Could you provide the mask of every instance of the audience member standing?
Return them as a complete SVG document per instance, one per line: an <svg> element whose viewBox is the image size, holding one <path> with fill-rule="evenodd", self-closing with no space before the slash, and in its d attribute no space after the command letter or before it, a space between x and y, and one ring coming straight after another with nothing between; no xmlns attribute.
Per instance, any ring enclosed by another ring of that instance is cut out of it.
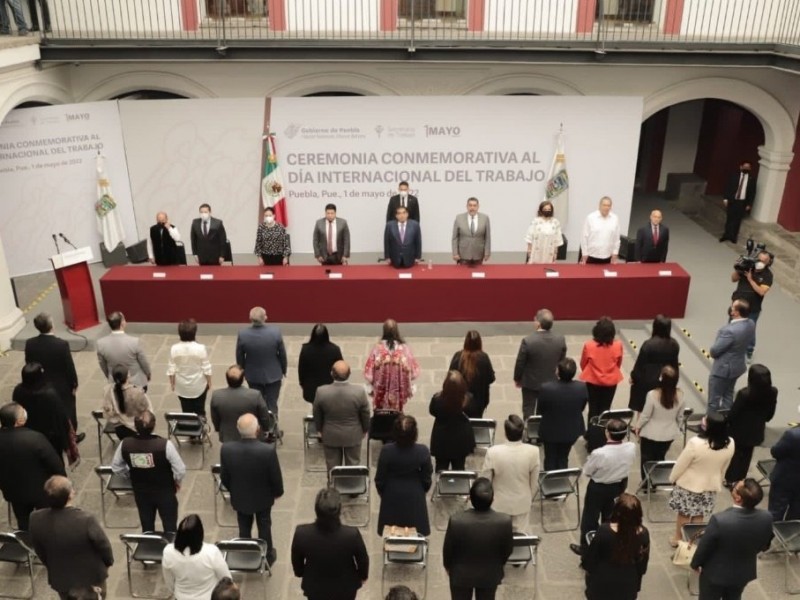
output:
<svg viewBox="0 0 800 600"><path fill-rule="evenodd" d="M443 565L448 575L452 600L472 600L474 591L476 600L492 600L495 596L497 586L503 581L504 567L513 549L513 535L511 519L505 514L492 508L494 493L491 481L481 477L475 480L470 489L470 499L472 508L450 517L442 549Z"/></svg>
<svg viewBox="0 0 800 600"><path fill-rule="evenodd" d="M729 485L746 478L754 448L764 441L766 423L772 419L776 411L778 390L772 384L771 373L765 365L755 364L750 367L748 374L748 386L738 391L730 412L727 416L728 432L735 443L734 453L725 475L725 480Z"/></svg>
<svg viewBox="0 0 800 600"><path fill-rule="evenodd" d="M537 216L532 222L526 234L527 249L526 264L555 263L557 258L558 250L564 243L560 222L554 215L554 207L550 201L542 201L538 207Z"/></svg>
<svg viewBox="0 0 800 600"><path fill-rule="evenodd" d="M12 396L12 400L22 406L27 414L26 427L43 434L48 440L59 457L69 451L71 434L68 416L53 386L46 380L42 366L36 362L23 365L21 376L22 382L15 387Z"/></svg>
<svg viewBox="0 0 800 600"><path fill-rule="evenodd" d="M299 383L302 389L303 399L310 403L314 402L316 391L319 386L333 383L331 370L335 362L343 359L340 347L330 341L328 329L324 324L316 324L312 330L309 341L302 345L298 361L298 371Z"/></svg>
<svg viewBox="0 0 800 600"><path fill-rule="evenodd" d="M475 450L475 437L469 419L464 412L467 399L467 386L460 372L451 370L447 374L441 390L432 397L429 406L429 412L435 418L431 435L430 451L435 461L434 470L438 472L445 470L464 470L466 457Z"/></svg>
<svg viewBox="0 0 800 600"><path fill-rule="evenodd" d="M96 344L98 361L102 372L109 381L113 381L112 375L114 367L121 365L127 369L131 383L146 390L151 377L151 369L138 338L128 335L125 330L127 324L123 313L116 311L109 314L106 318L112 333L97 340Z"/></svg>
<svg viewBox="0 0 800 600"><path fill-rule="evenodd" d="M370 427L370 412L369 401L363 386L349 383L350 368L345 361L339 360L333 366L332 371L334 380L332 384L320 386L317 390L313 408L313 414L316 427L321 436L328 471L338 465L356 465L360 463L362 441Z"/></svg>
<svg viewBox="0 0 800 600"><path fill-rule="evenodd" d="M534 322L535 331L522 340L515 363L514 372L514 380L517 387L522 389L522 410L524 419L536 414L538 394L543 384L556 380L556 369L558 362L566 356L566 344L564 336L553 332L552 328L554 320L552 312L547 309L540 309L536 314Z"/></svg>
<svg viewBox="0 0 800 600"><path fill-rule="evenodd" d="M192 252L195 256L198 264L204 266L219 265L223 264L227 242L227 235L222 220L215 218L211 216L211 208L209 204L205 203L199 206L199 218L193 220L190 231L190 239Z"/></svg>
<svg viewBox="0 0 800 600"><path fill-rule="evenodd" d="M177 493L186 472L185 466L177 450L171 441L154 434L156 419L151 411L147 410L135 418L136 436L127 437L118 445L112 463L113 472L130 478L143 532L155 531L155 522L156 512L161 517L163 532L175 532L177 528L178 506Z"/></svg>
<svg viewBox="0 0 800 600"><path fill-rule="evenodd" d="M602 522L584 555L583 564L586 574L586 600L636 600L641 587L641 581L647 569L649 558L650 542L648 529L642 525L642 510L640 500L632 494L623 493L616 499L608 522Z"/></svg>
<svg viewBox="0 0 800 600"><path fill-rule="evenodd" d="M282 381L286 374L288 365L286 352L281 332L277 326L266 325L267 315L263 307L253 307L250 312L251 326L238 332L236 347L236 360L244 369L244 374L249 387L260 391L269 410L278 418L278 402Z"/></svg>
<svg viewBox="0 0 800 600"><path fill-rule="evenodd" d="M770 450L772 457L777 460L769 478L771 486L770 491L768 508L775 521L800 519L800 428L794 427L786 430L778 441Z"/></svg>
<svg viewBox="0 0 800 600"><path fill-rule="evenodd" d="M623 351L621 342L615 338L616 331L613 321L607 317L602 317L593 328L592 333L593 339L584 344L580 362L581 370L580 378L587 383L589 407L587 417L587 427L593 417L597 416L610 409L616 391L617 385L624 378L620 369L622 363Z"/></svg>
<svg viewBox="0 0 800 600"><path fill-rule="evenodd" d="M247 413L239 418L238 427L241 440L224 443L221 450L221 479L224 486L230 491L231 505L237 511L239 538L251 538L253 522L255 518L259 538L267 543L267 559L271 566L277 558L277 552L273 544L271 529L271 510L275 500L284 495L283 482L280 466L274 444L264 443L258 440L258 423L256 417Z"/></svg>
<svg viewBox="0 0 800 600"><path fill-rule="evenodd" d="M733 455L735 443L727 434L727 427L724 417L718 413L712 412L706 415L703 422L704 432L690 439L679 456L670 474L670 482L674 484L669 504L670 508L677 512L676 529L670 544L675 548L682 535L682 525L692 522L700 522L713 512L716 500L716 494L722 489L723 477Z"/></svg>
<svg viewBox="0 0 800 600"><path fill-rule="evenodd" d="M538 486L539 461L539 447L521 442L525 425L518 415L510 415L504 422L504 427L507 443L493 446L487 450L483 466L483 475L491 481L494 489L494 509L511 516L515 532L528 532L530 508Z"/></svg>
<svg viewBox="0 0 800 600"><path fill-rule="evenodd" d="M612 201L608 196L601 198L598 210L591 213L587 216L583 227L581 239L581 255L580 262L584 264L603 264L616 263L618 258L620 243L620 228L618 216L611 212L612 206Z"/></svg>
<svg viewBox="0 0 800 600"><path fill-rule="evenodd" d="M746 372L746 349L755 343L755 323L749 319L749 304L743 300L734 300L729 311L730 321L718 330L715 341L708 352L714 360L709 377L708 392L708 411L729 410L732 406L734 389L737 379Z"/></svg>
<svg viewBox="0 0 800 600"><path fill-rule="evenodd" d="M723 233L719 240L721 242L726 241L737 242L742 219L750 212L755 197L756 187L756 178L752 175L750 162L745 161L739 164L739 170L728 178L724 192L723 203L726 209L726 220Z"/></svg>
<svg viewBox="0 0 800 600"><path fill-rule="evenodd" d="M237 425L239 417L248 413L257 417L262 432L268 432L271 424L268 409L260 391L243 386L244 380L244 372L240 365L231 365L226 372L227 388L215 390L211 400L210 409L212 422L219 436L220 442L234 441L240 439Z"/></svg>
<svg viewBox="0 0 800 600"><path fill-rule="evenodd" d="M104 392L103 411L105 419L111 424L115 426L115 433L120 440L136 434L135 421L144 411L153 411L152 403L143 389L129 383L128 371L125 365L115 365L112 370L112 376L114 383L106 386Z"/></svg>
<svg viewBox="0 0 800 600"><path fill-rule="evenodd" d="M204 542L204 527L198 514L190 514L181 521L173 542L164 548L162 560L162 572L167 587L174 595L175 600L205 600L209 598L220 580L231 575L229 568L221 552L216 545Z"/></svg>
<svg viewBox="0 0 800 600"><path fill-rule="evenodd" d="M56 475L47 480L43 487L49 508L36 511L31 515L31 542L37 555L47 569L49 584L63 600L67 599L69 591L77 588L98 587L102 589L102 597L106 598L106 582L109 568L114 562L112 547L103 529L93 515L73 506L75 493L70 480L63 476Z"/></svg>
<svg viewBox="0 0 800 600"><path fill-rule="evenodd" d="M667 364L677 371L679 367L678 357L680 348L678 342L671 337L671 319L660 314L653 320L651 337L643 343L637 355L635 363L630 375L630 381L631 387L628 408L640 413L644 406L647 393L658 386L662 368Z"/></svg>
<svg viewBox="0 0 800 600"><path fill-rule="evenodd" d="M291 560L295 576L302 579L301 586L305 596L311 600L354 600L358 590L367 581L369 572L369 555L358 528L342 525L340 518L342 505L340 495L335 489L323 489L318 492L315 502L316 521L312 524L300 525L296 528L291 546Z"/></svg>
<svg viewBox="0 0 800 600"><path fill-rule="evenodd" d="M460 371L465 380L468 388L469 396L464 411L469 418L482 418L485 411L490 401L490 386L495 380L495 373L489 356L482 349L482 340L479 332L475 330L469 330L465 337L463 349L455 353L448 369Z"/></svg>
<svg viewBox="0 0 800 600"><path fill-rule="evenodd" d="M193 413L206 417L205 403L207 395L212 386L212 370L206 346L196 342L197 324L193 318L181 322L178 327L180 341L171 347L167 374L170 380L171 390L178 395L182 412Z"/></svg>
<svg viewBox="0 0 800 600"><path fill-rule="evenodd" d="M369 392L373 399L374 410L387 409L396 410L402 412L408 399L414 395L413 381L419 376L420 368L410 348L400 334L397 322L388 318L383 325L383 331L381 339L371 350L364 368L364 377L368 384Z"/></svg>
<svg viewBox="0 0 800 600"><path fill-rule="evenodd" d="M640 262L645 263L661 263L666 262L669 242L669 228L662 224L663 217L660 210L656 209L650 212L649 224L637 230L635 248L635 259Z"/></svg>
<svg viewBox="0 0 800 600"><path fill-rule="evenodd" d="M385 526L415 527L418 534L425 536L430 535L426 496L432 484L432 468L430 452L426 446L417 443L418 433L416 419L407 415L401 415L395 421L393 427L394 443L387 444L381 451L375 476L375 486L381 498L377 527L378 535L382 535Z"/></svg>
<svg viewBox="0 0 800 600"><path fill-rule="evenodd" d="M76 395L78 387L78 379L68 342L55 336L53 332L53 319L48 313L40 313L34 319L34 325L40 333L37 337L28 339L25 346L25 363L38 362L44 370L45 379L54 387L62 402L75 432L79 443L85 438L85 432L77 433L78 429L76 406Z"/></svg>
<svg viewBox="0 0 800 600"><path fill-rule="evenodd" d="M588 403L588 394L585 382L573 381L577 370L576 362L570 358L564 358L557 365L558 381L544 384L541 389L538 404L538 410L541 417L539 439L544 445L544 471L567 469L570 450L579 437L586 432L582 413Z"/></svg>
<svg viewBox="0 0 800 600"><path fill-rule="evenodd" d="M28 531L29 517L33 509L45 507L47 500L44 490L44 484L53 475L66 475L63 461L43 434L25 427L27 418L25 410L19 404L11 402L0 408L0 482L0 487L6 500L12 507L20 530Z"/></svg>
<svg viewBox="0 0 800 600"><path fill-rule="evenodd" d="M677 370L668 365L662 368L660 380L658 387L648 392L645 404L639 416L635 430L640 439L641 476L644 481L647 462L656 461L663 461L673 441L680 434L680 424L683 418L683 391L677 388L678 380Z"/></svg>

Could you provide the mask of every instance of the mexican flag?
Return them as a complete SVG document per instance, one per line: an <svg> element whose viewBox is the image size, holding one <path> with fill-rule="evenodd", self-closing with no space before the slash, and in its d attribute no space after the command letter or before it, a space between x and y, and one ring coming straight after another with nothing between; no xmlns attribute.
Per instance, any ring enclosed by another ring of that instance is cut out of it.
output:
<svg viewBox="0 0 800 600"><path fill-rule="evenodd" d="M551 167L549 177L546 184L544 200L552 202L554 210L554 215L558 220L563 230L567 226L569 203L569 180L567 172L564 148L563 132L559 132L556 150Z"/></svg>
<svg viewBox="0 0 800 600"><path fill-rule="evenodd" d="M96 160L97 182L97 200L94 205L96 214L98 231L102 236L105 247L108 252L112 252L120 243L124 242L124 232L117 204L113 197L110 184L105 171L105 157L98 153Z"/></svg>
<svg viewBox="0 0 800 600"><path fill-rule="evenodd" d="M261 196L262 204L265 209L269 207L274 208L276 221L284 226L288 226L288 215L286 207L286 201L283 189L283 184L278 164L274 133L270 133L264 137L264 172L261 185Z"/></svg>

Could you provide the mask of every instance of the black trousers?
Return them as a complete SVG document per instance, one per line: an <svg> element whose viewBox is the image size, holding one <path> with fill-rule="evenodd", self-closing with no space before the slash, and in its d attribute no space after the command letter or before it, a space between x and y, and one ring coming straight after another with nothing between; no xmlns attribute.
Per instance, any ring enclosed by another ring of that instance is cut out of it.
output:
<svg viewBox="0 0 800 600"><path fill-rule="evenodd" d="M266 541L268 549L273 549L273 545L271 533L271 507L266 510L253 514L248 514L237 512L237 518L239 529L239 537L244 538L252 538L252 528L253 522L255 519L259 539Z"/></svg>
<svg viewBox="0 0 800 600"><path fill-rule="evenodd" d="M653 461L663 461L673 441L666 441L666 442L651 440L647 438L640 438L640 454L641 462L640 469L642 480L644 480L645 474L645 463Z"/></svg>
<svg viewBox="0 0 800 600"><path fill-rule="evenodd" d="M136 432L132 430L125 425L120 424L115 427L115 434L120 441L128 437L136 436Z"/></svg>
<svg viewBox="0 0 800 600"><path fill-rule="evenodd" d="M736 444L733 456L725 475L726 482L735 482L744 479L747 475L754 450L753 446L749 446Z"/></svg>
<svg viewBox="0 0 800 600"><path fill-rule="evenodd" d="M11 505L18 524L17 530L28 531L30 514L37 508L41 508L34 503L22 502L12 502Z"/></svg>
<svg viewBox="0 0 800 600"><path fill-rule="evenodd" d="M621 481L614 483L598 483L593 480L589 481L586 492L580 526L581 535L580 543L583 548L587 547L586 540L586 534L591 531L596 531L601 523L609 519L615 500L627 488L627 477Z"/></svg>
<svg viewBox="0 0 800 600"><path fill-rule="evenodd" d="M587 430L592 417L597 416L610 409L616 390L617 386L601 386L590 383L586 383L588 396Z"/></svg>
<svg viewBox="0 0 800 600"><path fill-rule="evenodd" d="M610 264L611 262L611 257L605 258L597 258L589 256L587 259L587 264Z"/></svg>
<svg viewBox="0 0 800 600"><path fill-rule="evenodd" d="M724 586L711 583L706 576L705 578L701 572L699 580L699 600L740 600L745 586L743 585L736 585Z"/></svg>
<svg viewBox="0 0 800 600"><path fill-rule="evenodd" d="M208 389L207 387L201 395L195 398L191 398L179 397L182 412L189 413L194 413L205 418L206 413L205 406Z"/></svg>
<svg viewBox="0 0 800 600"><path fill-rule="evenodd" d="M262 254L261 258L265 265L275 266L279 266L283 264L283 255L272 255Z"/></svg>
<svg viewBox="0 0 800 600"><path fill-rule="evenodd" d="M43 28L49 31L51 27L48 0L39 0L38 4L40 5L42 14ZM39 21L36 8L37 0L28 0L28 4L31 20L32 27L31 30L35 31L39 30Z"/></svg>
<svg viewBox="0 0 800 600"><path fill-rule="evenodd" d="M466 456L455 459L447 459L434 456L435 464L434 471L439 472L445 470L454 470L459 471L465 469Z"/></svg>
<svg viewBox="0 0 800 600"><path fill-rule="evenodd" d="M788 481L771 481L768 503L768 509L772 516L774 521L791 520L795 520L800 519L800 482L792 480Z"/></svg>
<svg viewBox="0 0 800 600"><path fill-rule="evenodd" d="M527 388L522 388L522 404L523 420L527 420L528 417L536 414L537 410L539 390L535 390Z"/></svg>
<svg viewBox="0 0 800 600"><path fill-rule="evenodd" d="M573 444L567 443L550 443L544 442L544 470L548 471L568 468L568 457Z"/></svg>
<svg viewBox="0 0 800 600"><path fill-rule="evenodd" d="M177 532L178 501L174 491L166 491L158 493L141 492L139 493L134 492L134 496L140 520L141 527L143 532L156 531L155 524L156 514L157 512L161 520L163 532Z"/></svg>
<svg viewBox="0 0 800 600"><path fill-rule="evenodd" d="M726 221L723 235L722 237L732 242L737 243L739 232L742 220L746 213L744 200L729 200L726 212Z"/></svg>
<svg viewBox="0 0 800 600"><path fill-rule="evenodd" d="M450 586L451 596L451 600L472 600L474 591L474 596L475 600L494 600L496 596L496 586L487 588L475 588L454 586L451 582Z"/></svg>

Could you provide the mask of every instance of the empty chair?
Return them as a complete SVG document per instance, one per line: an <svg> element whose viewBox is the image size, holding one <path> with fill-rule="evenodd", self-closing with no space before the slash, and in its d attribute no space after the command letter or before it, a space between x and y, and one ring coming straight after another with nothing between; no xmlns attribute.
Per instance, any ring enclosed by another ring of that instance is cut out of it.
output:
<svg viewBox="0 0 800 600"><path fill-rule="evenodd" d="M756 462L756 467L762 477L759 479L758 483L763 486L768 486L770 481L770 475L775 466L778 460L774 459L766 459L762 460Z"/></svg>
<svg viewBox="0 0 800 600"><path fill-rule="evenodd" d="M455 499L465 502L469 498L470 490L472 484L478 476L478 472L465 470L466 471L442 471L437 474L431 497L431 502L434 503L438 500L445 499ZM446 530L446 523L443 527L438 524L435 526L441 531Z"/></svg>
<svg viewBox="0 0 800 600"><path fill-rule="evenodd" d="M221 464L216 464L211 466L211 472L214 485L214 504L215 520L217 524L222 527L238 527L238 523L224 523L221 518L218 504L221 499L223 507L230 504L230 493L221 481Z"/></svg>
<svg viewBox="0 0 800 600"><path fill-rule="evenodd" d="M773 530L781 552L785 553L785 567L784 588L786 592L793 595L800 593L800 589L794 588L790 585L790 577L797 580L797 575L793 573L791 566L791 556L797 558L800 553L800 520L792 520L790 521L781 521L773 523Z"/></svg>
<svg viewBox="0 0 800 600"><path fill-rule="evenodd" d="M18 531L13 533L0 533L0 562L13 564L18 567L23 567L27 568L30 585L30 592L24 595L0 594L0 597L7 598L17 598L26 599L35 597L35 588L33 566L36 559L36 555L34 551L26 540L25 532Z"/></svg>
<svg viewBox="0 0 800 600"><path fill-rule="evenodd" d="M473 429L475 437L475 442L477 447L488 448L494 444L496 428L496 419L470 419L470 423Z"/></svg>
<svg viewBox="0 0 800 600"><path fill-rule="evenodd" d="M312 415L305 415L303 419L304 458L304 467L307 472L326 472L327 470L325 463L314 465L309 459L311 448L322 448L321 434L317 431L315 423Z"/></svg>
<svg viewBox="0 0 800 600"><path fill-rule="evenodd" d="M340 493L343 497L343 506L350 504L359 504L366 505L366 516L364 520L353 524L359 527L364 527L369 524L371 508L370 479L370 472L367 466L358 465L354 466L336 466L329 472L329 485ZM346 498L351 500L345 503Z"/></svg>
<svg viewBox="0 0 800 600"><path fill-rule="evenodd" d="M105 494L109 491L117 501L120 497L133 494L133 489L131 480L123 475L114 473L111 466L106 466L102 465L95 467L95 473L99 476L100 482L101 514L103 525L108 528L126 528L135 527L139 524L119 525L113 525L108 520Z"/></svg>
<svg viewBox="0 0 800 600"><path fill-rule="evenodd" d="M210 447L213 445L208 428L204 419L195 413L165 412L165 418L168 428L168 436L174 439L180 451L182 447L181 439L186 440L199 440L201 449L201 465L196 469L202 469L205 463L205 454L206 444Z"/></svg>
<svg viewBox="0 0 800 600"><path fill-rule="evenodd" d="M144 534L121 534L120 538L125 547L127 576L130 594L135 598L153 598L166 600L173 597L172 594L161 596L148 595L136 592L134 589L132 569L132 564L136 562L140 563L145 567L155 565L161 566L164 550L171 540L166 534L151 532Z"/></svg>
<svg viewBox="0 0 800 600"><path fill-rule="evenodd" d="M256 573L261 575L265 598L267 596L267 584L266 577L273 575L267 557L267 544L262 540L234 538L230 540L217 542L217 546L222 553L228 567L232 573Z"/></svg>
<svg viewBox="0 0 800 600"><path fill-rule="evenodd" d="M401 413L395 410L382 409L374 411L370 421L370 426L367 435L367 466L371 465L370 456L371 440L379 441L383 444L392 440L392 429L395 421Z"/></svg>
<svg viewBox="0 0 800 600"><path fill-rule="evenodd" d="M419 536L397 537L389 536L384 539L381 597L385 597L387 572L394 566L419 566L423 572L423 591L418 595L421 600L425 598L427 591L428 574L427 565L427 557L428 543L426 538Z"/></svg>
<svg viewBox="0 0 800 600"><path fill-rule="evenodd" d="M696 435L702 430L702 421L705 416L705 413L695 413L692 408L686 407L684 410L684 416L682 428L683 434L683 445L686 446L689 433Z"/></svg>
<svg viewBox="0 0 800 600"><path fill-rule="evenodd" d="M513 536L513 550L506 563L508 565L516 567L526 568L531 564L533 567L533 591L532 598L536 598L536 591L538 583L538 549L542 539L536 535L530 535L523 533L515 532Z"/></svg>
<svg viewBox="0 0 800 600"><path fill-rule="evenodd" d="M534 499L534 503L537 497L540 501L540 511L542 523L542 528L546 533L577 530L580 523L580 493L578 485L578 480L582 472L580 467L550 471L542 471L539 475L539 488ZM544 500L566 500L570 495L574 495L576 500L576 519L575 526L557 529L547 529L547 522L544 517Z"/></svg>
<svg viewBox="0 0 800 600"><path fill-rule="evenodd" d="M645 477L636 493L643 491L647 496L647 517L650 522L673 522L674 518L671 513L667 518L655 519L651 516L652 496L660 489L672 490L674 486L670 480L670 476L672 469L675 465L675 461L650 461L644 464L645 473Z"/></svg>
<svg viewBox="0 0 800 600"><path fill-rule="evenodd" d="M526 442L535 445L540 445L539 437L539 433L542 420L542 415L532 415L527 418L526 423Z"/></svg>
<svg viewBox="0 0 800 600"><path fill-rule="evenodd" d="M98 450L98 454L100 462L103 462L102 436L106 436L112 444L112 449L116 450L116 446L119 442L119 439L116 435L116 426L105 419L104 414L102 410L92 410L91 414L96 423Z"/></svg>

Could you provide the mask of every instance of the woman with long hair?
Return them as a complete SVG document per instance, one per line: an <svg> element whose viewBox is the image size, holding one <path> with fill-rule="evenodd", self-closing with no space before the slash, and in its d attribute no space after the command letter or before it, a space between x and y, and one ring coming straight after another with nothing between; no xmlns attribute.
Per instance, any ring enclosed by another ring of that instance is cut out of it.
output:
<svg viewBox="0 0 800 600"><path fill-rule="evenodd" d="M586 382L589 400L588 402L587 427L593 417L607 411L611 407L618 383L624 379L620 369L622 361L623 351L621 341L615 338L616 330L613 321L607 317L602 317L595 325L592 330L593 339L585 342L580 361L581 372L580 379Z"/></svg>
<svg viewBox="0 0 800 600"><path fill-rule="evenodd" d="M552 263L556 261L558 249L564 243L560 223L554 216L554 206L548 199L539 204L536 218L532 222L526 234L527 250L527 256L526 263L531 264Z"/></svg>
<svg viewBox="0 0 800 600"><path fill-rule="evenodd" d="M642 510L640 501L635 495L623 493L617 498L608 522L602 524L597 531L582 560L583 567L586 572L586 600L606 600L610 598L617 600L635 600L640 590L642 578L647 571L650 543L648 530L642 523Z"/></svg>
<svg viewBox="0 0 800 600"><path fill-rule="evenodd" d="M702 521L713 512L717 494L722 488L723 476L733 456L735 443L728 435L726 419L718 412L709 412L702 421L703 431L698 435L690 439L679 456L670 474L670 481L674 486L669 502L670 508L677 512L676 529L670 543L675 548L682 535L681 529L684 524Z"/></svg>
<svg viewBox="0 0 800 600"><path fill-rule="evenodd" d="M634 430L640 439L641 477L644 481L646 463L653 461L663 461L674 439L679 435L684 403L682 390L677 387L679 377L676 369L669 365L662 367L658 386L648 392L646 400Z"/></svg>
<svg viewBox="0 0 800 600"><path fill-rule="evenodd" d="M430 450L435 462L435 471L451 470L464 470L466 457L474 451L475 447L474 433L468 418L464 412L467 399L467 386L464 378L459 371L451 370L447 374L441 391L436 393L430 401L429 412L435 418L431 436Z"/></svg>
<svg viewBox="0 0 800 600"><path fill-rule="evenodd" d="M176 600L205 600L209 599L218 581L224 577L230 577L231 573L221 552L215 544L204 543L204 527L198 514L189 514L180 523L173 542L164 548L162 559L163 576L168 588L172 591Z"/></svg>
<svg viewBox="0 0 800 600"><path fill-rule="evenodd" d="M112 368L112 378L114 383L106 386L104 394L103 413L107 421L115 426L115 433L120 440L130 436L136 435L134 420L147 410L153 411L152 405L146 393L140 388L128 382L128 368L123 365L117 365Z"/></svg>
<svg viewBox="0 0 800 600"><path fill-rule="evenodd" d="M407 401L415 392L413 382L419 375L420 368L411 350L400 334L397 322L393 319L388 319L384 322L381 338L371 351L364 368L364 377L368 384L369 392L373 397L373 409L390 409L402 412Z"/></svg>
<svg viewBox="0 0 800 600"><path fill-rule="evenodd" d="M464 410L469 418L481 418L490 401L490 386L495 380L495 373L490 358L482 349L482 339L479 332L475 330L469 330L465 337L463 349L455 353L451 361L449 369L459 371L466 382L469 394L468 400Z"/></svg>
<svg viewBox="0 0 800 600"><path fill-rule="evenodd" d="M767 367L761 364L753 364L749 369L747 386L738 391L731 409L727 417L729 434L735 442L735 452L725 475L726 484L730 485L745 478L749 469L754 447L760 445L764 440L766 424L773 418L776 409L778 390L772 385L771 372Z"/></svg>
<svg viewBox="0 0 800 600"><path fill-rule="evenodd" d="M329 333L326 325L318 323L313 328L308 342L302 345L298 361L298 376L304 400L310 403L314 402L316 391L319 386L331 384L333 380L331 370L334 363L343 359L340 347L330 341Z"/></svg>
<svg viewBox="0 0 800 600"><path fill-rule="evenodd" d="M662 369L665 365L669 365L677 371L679 366L678 356L680 348L678 342L671 337L671 319L659 313L653 321L651 337L642 344L631 372L629 381L631 385L629 402L628 407L637 412L641 412L645 404L647 393L658 386Z"/></svg>
<svg viewBox="0 0 800 600"><path fill-rule="evenodd" d="M14 388L11 400L21 405L26 411L28 416L25 426L30 429L40 432L47 438L59 457L63 459L63 455L70 448L70 431L71 425L66 411L55 389L46 379L42 365L37 362L31 362L24 365L21 372L21 383Z"/></svg>

